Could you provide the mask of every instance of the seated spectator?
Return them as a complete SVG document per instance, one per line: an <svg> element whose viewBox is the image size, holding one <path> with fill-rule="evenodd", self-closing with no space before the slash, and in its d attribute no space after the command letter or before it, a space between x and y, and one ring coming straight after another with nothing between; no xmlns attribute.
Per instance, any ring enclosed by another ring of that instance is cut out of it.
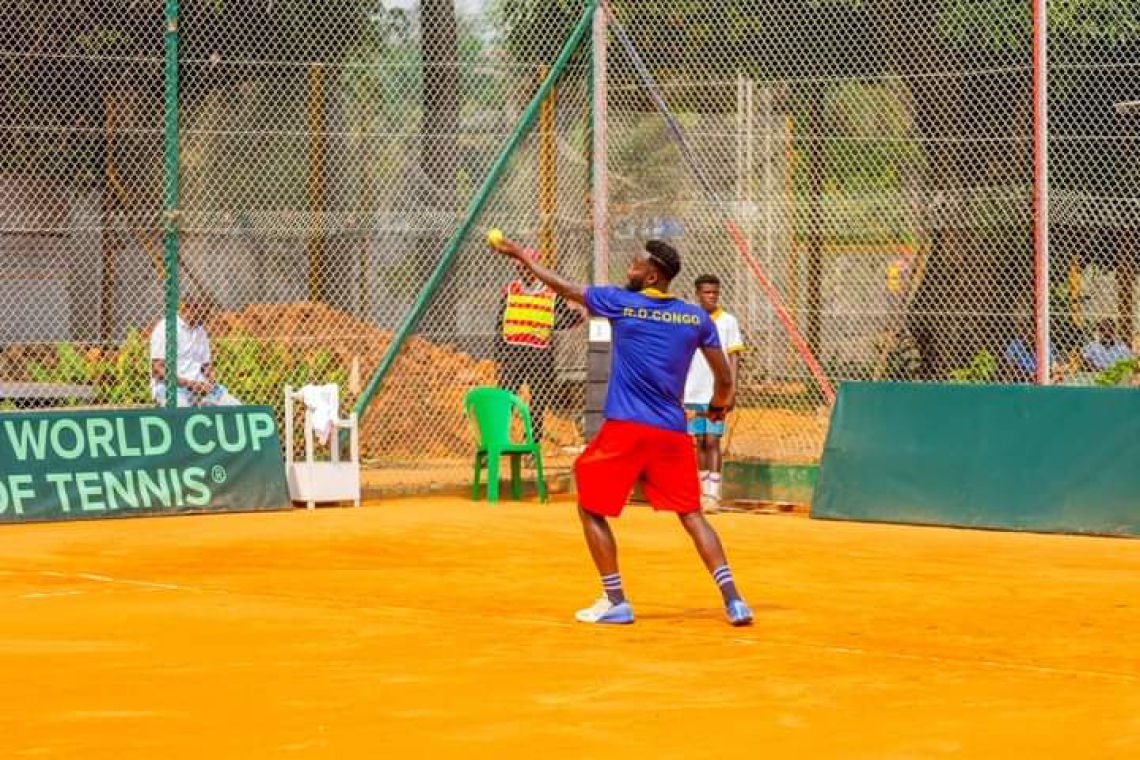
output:
<svg viewBox="0 0 1140 760"><path fill-rule="evenodd" d="M1008 342L1002 357L1002 381L1008 383L1037 383L1037 357L1034 327L1030 324ZM1059 382L1066 368L1064 356L1057 353L1056 347L1051 341L1050 345L1051 375L1053 382Z"/></svg>
<svg viewBox="0 0 1140 760"><path fill-rule="evenodd" d="M1015 337L1008 343L1003 356L1005 373L1005 381L1013 383L1033 383L1036 376L1037 360L1032 341L1026 341L1019 337Z"/></svg>
<svg viewBox="0 0 1140 760"><path fill-rule="evenodd" d="M215 381L209 339L204 325L214 307L209 300L202 297L190 297L180 304L177 322L177 403L178 407L240 405L240 401L231 395L224 386ZM161 319L153 330L150 339L151 376L152 397L158 405L164 405L166 401L165 371L166 331L165 319Z"/></svg>
<svg viewBox="0 0 1140 760"><path fill-rule="evenodd" d="M1100 325L1098 330L1092 339L1082 348L1082 358L1090 370L1101 372L1111 367L1120 361L1132 358L1132 352L1129 346L1117 337L1114 322L1110 320L1105 320Z"/></svg>

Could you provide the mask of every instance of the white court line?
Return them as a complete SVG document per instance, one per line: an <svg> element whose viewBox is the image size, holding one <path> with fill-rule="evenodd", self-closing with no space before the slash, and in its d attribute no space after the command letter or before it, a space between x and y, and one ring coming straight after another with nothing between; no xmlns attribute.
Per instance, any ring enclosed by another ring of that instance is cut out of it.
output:
<svg viewBox="0 0 1140 760"><path fill-rule="evenodd" d="M687 632L684 637L712 642L729 640L739 644L752 644L766 647L828 652L842 655L933 663L956 666L978 666L991 669L1059 676L1080 676L1132 683L1140 683L1140 674L1075 668L1056 667L1004 660L959 658L870 649L812 641L782 641L774 639L754 639L731 635L725 636ZM67 574L51 571L39 571L40 576L77 578L104 583L222 595L245 596L320 603L330 603L329 598L255 591L234 591L223 588L203 588L118 578L87 573ZM386 611L422 614L452 615L455 611L397 605L372 605L365 607L338 604L334 606L373 613ZM580 628L583 624L570 621L520 616L508 616L502 619L521 624L541 627ZM675 631L648 631L639 630L637 636L674 637ZM84 592L60 592L58 596L75 595Z"/></svg>
<svg viewBox="0 0 1140 760"><path fill-rule="evenodd" d="M759 645L768 648L780 648L832 653L841 655L931 663L954 666L977 666L988 669L1032 673L1054 676L1079 676L1131 683L1140 683L1140 674L1079 668L1066 668L1004 660L945 657L865 648L810 641L783 641L772 639L753 639L730 635L725 637L714 634L704 634L690 631L685 633L686 639L699 639L709 642L723 642L727 639L735 643ZM501 619L517 623L542 627L575 628L589 627L579 622L518 616L508 616ZM390 610L403 612L453 614L451 610L447 611L391 605L376 605L366 609L370 611ZM646 631L642 629L635 635L674 638L675 631Z"/></svg>
<svg viewBox="0 0 1140 760"><path fill-rule="evenodd" d="M190 591L197 590L192 588L171 584L117 578L87 573L77 573L74 577L97 582L115 584L127 585L170 590L183 590Z"/></svg>
<svg viewBox="0 0 1140 760"><path fill-rule="evenodd" d="M166 590L201 592L204 589L174 584L113 577L91 573L63 573L56 571L30 571L22 573L18 571L0 570L0 575L7 576L12 576L32 574L42 577L70 580L83 580L100 583ZM52 596L61 596L74 595L85 592L77 591L67 592L38 592L24 595L20 598L40 598Z"/></svg>
<svg viewBox="0 0 1140 760"><path fill-rule="evenodd" d="M71 591L49 592L36 592L24 594L19 597L25 599L34 599L58 597L82 595L86 593L85 591L75 590L69 590Z"/></svg>
<svg viewBox="0 0 1140 760"><path fill-rule="evenodd" d="M1140 683L1140 674L1077 668L1065 668L1004 660L959 658L871 649L809 641L782 641L774 639L748 639L737 636L729 638L733 643L756 645L765 647L803 650L853 656L932 663L955 666L977 666L989 669L1063 676L1080 676L1132 683ZM510 617L513 621L526 624L570 628L584 625L580 623L517 617ZM719 635L688 632L684 637L702 639L708 642L725 641ZM659 636L672 636L672 633L654 631L648 635ZM645 635L644 631L637 635Z"/></svg>
<svg viewBox="0 0 1140 760"><path fill-rule="evenodd" d="M850 656L896 660L954 666L976 666L987 669L1070 677L1078 676L1130 683L1140 683L1140 673L1049 666L1010 660L978 659L968 657L947 657L858 647L811 640L784 641L768 638L749 638L726 632L725 636L688 631L683 635L687 639L696 639L711 643L730 641L737 644L757 645L767 648L779 648L836 654ZM395 612L444 616L453 615L455 611L402 605L376 604L365 607L337 604L331 599L270 592L235 592L219 589L211 593L302 601L312 603L332 603L337 607L371 613ZM539 627L588 629L593 627L570 620L524 616L504 616L497 619L524 625ZM643 627L635 632L638 637L676 638L676 631L648 630ZM758 616L757 628L764 623L762 610ZM627 631L630 626L616 626ZM615 635L622 635L622 631L614 631Z"/></svg>
<svg viewBox="0 0 1140 760"><path fill-rule="evenodd" d="M921 662L955 666L976 666L987 669L1031 673L1054 676L1079 676L1131 683L1140 683L1140 673L1059 667L1004 660L947 657L865 648L811 640L784 641L768 638L749 638L739 635L704 634L691 631L685 633L685 638L702 640L712 643L730 641L741 644L829 653L850 656ZM222 588L190 589L205 593L329 604L342 608L369 613L400 612L418 615L431 614L447 617L455 611L402 605L378 604L362 607L350 604L340 604L328 598L264 591L234 591ZM590 626L570 620L521 616L505 616L498 619L529 626L563 628L590 628ZM647 630L643 627L637 632L637 636L675 637L676 631ZM763 610L759 613L757 627L762 624Z"/></svg>
<svg viewBox="0 0 1140 760"><path fill-rule="evenodd" d="M764 645L782 646L786 648L799 648L841 654L875 657L921 662L928 662L951 665L975 665L988 668L1027 672L1049 675L1074 676L1083 676L1135 683L1140 682L1140 675L1114 671L1107 671L1076 668L1064 668L1000 660L940 657L935 655L926 655L898 652L888 652L838 645L810 642L795 642L763 641Z"/></svg>

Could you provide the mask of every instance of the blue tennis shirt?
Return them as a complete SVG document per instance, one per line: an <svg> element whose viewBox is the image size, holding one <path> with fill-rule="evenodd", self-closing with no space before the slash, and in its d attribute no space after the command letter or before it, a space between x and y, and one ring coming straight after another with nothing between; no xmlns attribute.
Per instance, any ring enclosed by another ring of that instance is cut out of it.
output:
<svg viewBox="0 0 1140 760"><path fill-rule="evenodd" d="M586 288L584 301L591 314L609 319L612 330L611 368L604 412L605 419L635 422L677 432L686 432L686 425L682 401L686 376L694 354L700 348L720 348L716 326L703 309L653 289L635 292L611 286Z"/></svg>

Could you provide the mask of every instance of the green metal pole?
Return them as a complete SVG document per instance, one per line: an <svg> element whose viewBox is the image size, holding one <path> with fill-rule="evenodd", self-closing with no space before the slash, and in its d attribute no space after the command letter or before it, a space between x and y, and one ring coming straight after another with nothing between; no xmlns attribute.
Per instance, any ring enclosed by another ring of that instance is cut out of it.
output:
<svg viewBox="0 0 1140 760"><path fill-rule="evenodd" d="M511 157L535 121L542 103L547 97L589 28L599 0L591 0L538 90L527 107L468 208L466 216L449 241L440 259L424 287L411 307L381 360L378 367L359 397L354 408L359 418L363 418L384 379L390 370L405 342L418 323L457 255L464 241L504 172Z"/></svg>
<svg viewBox="0 0 1140 760"><path fill-rule="evenodd" d="M179 130L179 76L178 53L179 47L178 0L166 0L165 47L164 229L165 293L165 376L166 393L165 404L169 410L177 407L177 347L178 278Z"/></svg>
<svg viewBox="0 0 1140 760"><path fill-rule="evenodd" d="M590 47L590 67L587 77L587 100L589 105L586 141L587 181L587 196L585 200L590 210L591 224L595 213L593 193L594 171L594 144L596 124L595 87L595 69L596 41L591 38ZM591 255L588 268L588 281L592 284L596 284L595 273L596 266L595 257Z"/></svg>
<svg viewBox="0 0 1140 760"><path fill-rule="evenodd" d="M608 87L607 83L608 61L608 7L605 0L599 0L599 6L593 20L591 54L591 139L592 169L590 177L592 236L592 283L596 285L607 285L609 276L609 216L608 167L607 163L608 149Z"/></svg>

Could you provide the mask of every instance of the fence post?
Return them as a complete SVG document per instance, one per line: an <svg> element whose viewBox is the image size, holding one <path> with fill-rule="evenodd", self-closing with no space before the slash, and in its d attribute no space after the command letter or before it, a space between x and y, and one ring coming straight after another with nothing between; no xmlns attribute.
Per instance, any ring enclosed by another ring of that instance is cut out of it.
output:
<svg viewBox="0 0 1140 760"><path fill-rule="evenodd" d="M609 241L607 141L607 40L608 29L604 13L595 13L592 23L591 68L591 115L592 159L591 173L592 193L591 213L593 226L593 236L592 283L597 284L607 284L609 275Z"/></svg>
<svg viewBox="0 0 1140 760"><path fill-rule="evenodd" d="M179 37L178 0L166 0L165 39L165 118L164 141L164 213L165 309L165 379L166 390L165 405L169 410L177 407L177 347L178 276L179 132Z"/></svg>
<svg viewBox="0 0 1140 760"><path fill-rule="evenodd" d="M557 86L555 85L540 106L539 121L538 162L539 192L539 250L542 262L548 266L557 266L555 232L554 228L557 209L557 153L555 131ZM544 66L542 73L544 79L546 72Z"/></svg>
<svg viewBox="0 0 1140 760"><path fill-rule="evenodd" d="M308 84L308 125L309 129L308 184L309 236L307 251L307 285L308 301L316 303L324 300L323 263L323 247L325 200L325 150L324 137L326 126L325 122L324 65L318 63L310 66Z"/></svg>
<svg viewBox="0 0 1140 760"><path fill-rule="evenodd" d="M1049 120L1048 109L1048 0L1032 0L1033 26L1032 54L1033 76L1033 147L1034 165L1033 178L1034 262L1037 382L1042 385L1050 384L1052 358L1050 333L1049 188L1048 155Z"/></svg>

